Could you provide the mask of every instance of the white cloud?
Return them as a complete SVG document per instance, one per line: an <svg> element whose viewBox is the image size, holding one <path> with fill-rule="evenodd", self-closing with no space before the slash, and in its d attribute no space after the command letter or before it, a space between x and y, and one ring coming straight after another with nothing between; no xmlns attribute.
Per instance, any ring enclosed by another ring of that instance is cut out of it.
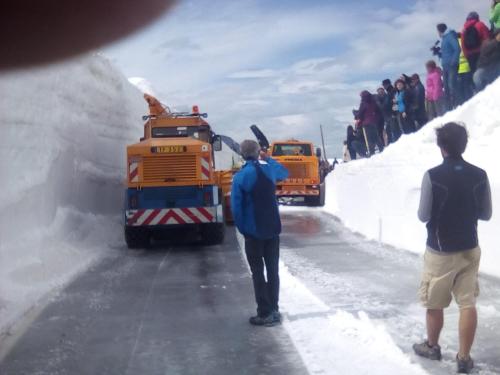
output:
<svg viewBox="0 0 500 375"><path fill-rule="evenodd" d="M198 103L208 114L217 131L231 135L237 139L250 136L248 125L259 123L270 137L283 137L284 129L296 136L319 141L317 126L323 122L332 149L340 150L347 122L352 119L351 110L358 105L360 91L364 89L375 91L383 78L394 78L403 73L423 73L425 61L432 57L429 49L437 38L435 24L444 21L454 28L460 29L471 7L470 0L417 0L405 11L367 4L327 2L322 5L303 5L299 7L259 6L258 1L248 0L233 2L217 0L209 2L197 1L181 3L175 12L141 36L130 39L108 52L127 74L145 77L154 84L157 94L167 105L182 108ZM485 1L475 5L475 10L486 16L489 2ZM282 120L291 119L297 122L286 125ZM301 57L292 59L297 50ZM324 46L323 53L317 44ZM327 48L330 43L336 48Z"/></svg>
<svg viewBox="0 0 500 375"><path fill-rule="evenodd" d="M263 69L259 70L246 70L233 73L228 76L228 78L235 79L253 79L264 78L275 77L277 73L277 72L271 69Z"/></svg>

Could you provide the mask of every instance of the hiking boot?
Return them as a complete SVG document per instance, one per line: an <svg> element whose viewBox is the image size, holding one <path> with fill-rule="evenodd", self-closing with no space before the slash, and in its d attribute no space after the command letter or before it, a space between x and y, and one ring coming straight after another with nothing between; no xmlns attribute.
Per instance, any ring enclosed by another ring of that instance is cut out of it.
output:
<svg viewBox="0 0 500 375"><path fill-rule="evenodd" d="M272 326L277 324L274 319L274 315L272 313L264 317L258 315L250 318L249 321L250 324L256 326Z"/></svg>
<svg viewBox="0 0 500 375"><path fill-rule="evenodd" d="M272 314L273 318L273 322L277 324L281 324L282 322L282 314L278 311L273 311Z"/></svg>
<svg viewBox="0 0 500 375"><path fill-rule="evenodd" d="M457 363L457 372L463 374L470 374L472 370L474 367L474 362L471 357L465 360L460 358L458 354L457 355L456 359Z"/></svg>
<svg viewBox="0 0 500 375"><path fill-rule="evenodd" d="M423 343L419 344L414 344L413 347L414 351L418 356L426 358L432 360L438 360L438 361L442 359L441 350L440 346L438 345L434 346L430 346L427 340Z"/></svg>

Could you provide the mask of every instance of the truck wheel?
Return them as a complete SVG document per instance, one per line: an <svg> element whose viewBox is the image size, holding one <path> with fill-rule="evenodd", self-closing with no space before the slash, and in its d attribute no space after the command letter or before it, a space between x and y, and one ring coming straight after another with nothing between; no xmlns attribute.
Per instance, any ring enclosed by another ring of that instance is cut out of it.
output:
<svg viewBox="0 0 500 375"><path fill-rule="evenodd" d="M305 201L308 206L315 207L322 207L325 205L326 187L324 183L323 182L320 186L319 195L315 196L310 196L306 197Z"/></svg>
<svg viewBox="0 0 500 375"><path fill-rule="evenodd" d="M320 186L320 193L318 201L318 206L322 207L325 205L326 191L326 187L325 183L322 183Z"/></svg>
<svg viewBox="0 0 500 375"><path fill-rule="evenodd" d="M137 228L125 227L125 240L127 245L129 249L135 249L146 248L150 246L150 233L146 230L142 228Z"/></svg>
<svg viewBox="0 0 500 375"><path fill-rule="evenodd" d="M217 223L213 224L207 224L201 227L201 231L202 241L207 245L216 245L221 244L224 240L225 235L226 227L225 223Z"/></svg>

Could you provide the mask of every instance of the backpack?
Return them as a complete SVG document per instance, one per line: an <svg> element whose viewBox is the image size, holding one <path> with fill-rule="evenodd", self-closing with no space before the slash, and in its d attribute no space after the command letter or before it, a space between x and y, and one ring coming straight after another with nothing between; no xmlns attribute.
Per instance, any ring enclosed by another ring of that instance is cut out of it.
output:
<svg viewBox="0 0 500 375"><path fill-rule="evenodd" d="M480 34L475 25L471 25L465 30L464 35L464 45L467 50L473 50L481 47L481 42L482 42Z"/></svg>

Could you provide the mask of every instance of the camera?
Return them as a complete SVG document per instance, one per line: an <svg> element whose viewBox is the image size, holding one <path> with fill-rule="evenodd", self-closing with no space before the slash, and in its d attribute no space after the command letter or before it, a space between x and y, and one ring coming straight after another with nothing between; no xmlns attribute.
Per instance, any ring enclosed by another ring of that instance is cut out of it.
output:
<svg viewBox="0 0 500 375"><path fill-rule="evenodd" d="M440 59L442 56L440 44L440 40L436 41L434 45L430 50L432 51L433 55L434 56L438 56Z"/></svg>

